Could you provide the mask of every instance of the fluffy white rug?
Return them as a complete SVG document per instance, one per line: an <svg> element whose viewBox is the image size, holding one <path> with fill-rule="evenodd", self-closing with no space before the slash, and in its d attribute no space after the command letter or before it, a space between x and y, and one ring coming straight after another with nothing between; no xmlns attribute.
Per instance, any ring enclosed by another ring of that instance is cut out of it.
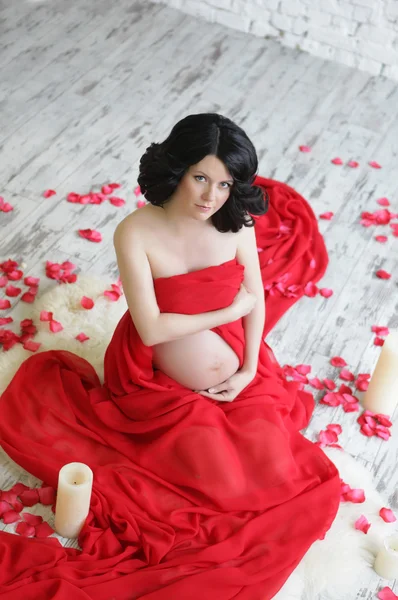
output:
<svg viewBox="0 0 398 600"><path fill-rule="evenodd" d="M384 537L394 531L394 524L385 524L377 513L385 503L374 487L370 473L359 464L349 455L337 449L328 449L327 453L337 466L344 481L354 488L365 489L366 501L362 504L342 503L334 523L324 540L315 543L274 600L338 600L355 597L361 583L369 576L374 557ZM87 359L95 368L102 380L104 352L119 319L127 308L124 296L114 303L102 294L109 286L101 280L80 276L75 284L61 284L35 300L34 305L24 305L21 318L33 318L39 332L34 340L42 343L39 351L60 348L69 350ZM0 393L4 390L21 363L30 353L19 344L9 351L0 353ZM17 481L33 486L40 483L2 453L0 457L2 464L3 479L0 483L0 489L4 484L4 473L6 473L8 486ZM48 322L40 322L40 310L52 311L55 319L63 324L64 330L55 334L49 332ZM354 529L354 522L362 513L373 523L367 535ZM79 302L84 295L93 299L95 303L93 310L84 310ZM52 524L53 516L49 508L40 506L39 513ZM76 340L75 336L83 332L91 338L82 344ZM6 530L13 531L12 525Z"/></svg>

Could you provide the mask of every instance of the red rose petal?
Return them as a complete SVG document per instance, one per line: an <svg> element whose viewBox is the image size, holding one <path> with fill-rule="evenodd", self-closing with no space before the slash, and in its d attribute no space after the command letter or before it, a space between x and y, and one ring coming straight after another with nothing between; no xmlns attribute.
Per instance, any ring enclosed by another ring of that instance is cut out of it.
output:
<svg viewBox="0 0 398 600"><path fill-rule="evenodd" d="M89 310L93 308L94 306L94 302L92 299L85 296L83 296L81 300L81 303L82 307Z"/></svg>
<svg viewBox="0 0 398 600"><path fill-rule="evenodd" d="M12 285L8 285L5 290L5 294L10 297L16 297L21 293L22 289Z"/></svg>
<svg viewBox="0 0 398 600"><path fill-rule="evenodd" d="M38 515L34 515L30 513L26 512L21 514L25 522L30 525L34 527L40 524L43 520L42 516Z"/></svg>
<svg viewBox="0 0 398 600"><path fill-rule="evenodd" d="M47 522L42 522L42 523L35 527L35 534L37 538L44 538L49 536L54 533L54 531Z"/></svg>
<svg viewBox="0 0 398 600"><path fill-rule="evenodd" d="M360 515L362 516L355 522L355 529L359 530L366 534L367 534L368 531L371 525L367 519L364 515Z"/></svg>
<svg viewBox="0 0 398 600"><path fill-rule="evenodd" d="M138 200L137 203L137 208L141 208L145 206L146 205L146 201L142 200Z"/></svg>
<svg viewBox="0 0 398 600"><path fill-rule="evenodd" d="M359 162L352 160L351 160L347 162L347 165L352 168L357 168L359 166Z"/></svg>
<svg viewBox="0 0 398 600"><path fill-rule="evenodd" d="M50 321L50 331L54 333L55 333L59 332L63 330L63 327L61 323L55 320L51 320L53 321Z"/></svg>
<svg viewBox="0 0 398 600"><path fill-rule="evenodd" d="M89 229L86 229L82 230L78 230L79 235L84 238L88 240L93 242L98 243L102 241L102 237L101 233L95 230Z"/></svg>
<svg viewBox="0 0 398 600"><path fill-rule="evenodd" d="M340 372L339 377L345 381L354 381L355 379L355 378L354 374L347 369L343 368Z"/></svg>
<svg viewBox="0 0 398 600"><path fill-rule="evenodd" d="M140 186L137 186L134 190L134 195L137 196L141 195L141 191Z"/></svg>
<svg viewBox="0 0 398 600"><path fill-rule="evenodd" d="M390 206L390 201L385 197L381 197L383 198L379 198L377 201L378 204L384 207Z"/></svg>
<svg viewBox="0 0 398 600"><path fill-rule="evenodd" d="M314 297L317 295L318 291L318 287L312 282L309 282L305 285L304 290L304 294L309 297Z"/></svg>
<svg viewBox="0 0 398 600"><path fill-rule="evenodd" d="M388 241L388 237L384 235L377 235L376 237L375 235L375 240L380 243L384 243Z"/></svg>
<svg viewBox="0 0 398 600"><path fill-rule="evenodd" d="M331 220L334 215L334 213L329 211L330 212L326 212L319 215L319 218L327 220Z"/></svg>
<svg viewBox="0 0 398 600"><path fill-rule="evenodd" d="M373 168L379 169L382 168L380 164L375 161L371 161L367 164Z"/></svg>
<svg viewBox="0 0 398 600"><path fill-rule="evenodd" d="M340 435L342 432L342 428L340 424L328 424L326 428L328 430L334 431L337 435Z"/></svg>
<svg viewBox="0 0 398 600"><path fill-rule="evenodd" d="M39 494L37 489L28 489L23 492L19 495L20 499L24 506L26 506L30 507L36 504L40 501Z"/></svg>
<svg viewBox="0 0 398 600"><path fill-rule="evenodd" d="M16 527L15 531L20 535L27 537L31 537L35 535L35 528L27 523L23 521L21 521Z"/></svg>
<svg viewBox="0 0 398 600"><path fill-rule="evenodd" d="M112 186L108 185L103 185L101 189L101 192L106 195L107 195L111 194L113 190Z"/></svg>
<svg viewBox="0 0 398 600"><path fill-rule="evenodd" d="M302 375L306 375L311 371L311 367L310 365L300 364L301 365L297 365L296 368L297 372L301 374Z"/></svg>
<svg viewBox="0 0 398 600"><path fill-rule="evenodd" d="M0 197L0 212L4 212L5 213L9 212L13 210L13 208L10 203L5 202L3 197Z"/></svg>
<svg viewBox="0 0 398 600"><path fill-rule="evenodd" d="M380 509L379 514L382 519L386 522L391 523L389 522L394 522L397 520L392 510L388 508L384 507Z"/></svg>
<svg viewBox="0 0 398 600"><path fill-rule="evenodd" d="M299 149L302 152L307 153L311 152L311 147L305 145L301 145L300 144Z"/></svg>
<svg viewBox="0 0 398 600"><path fill-rule="evenodd" d="M376 276L381 279L390 279L391 275L391 274L382 269L379 270L375 272Z"/></svg>
<svg viewBox="0 0 398 600"><path fill-rule="evenodd" d="M126 201L124 199L117 197L113 196L109 198L109 202L113 205L117 207L119 207L125 205Z"/></svg>
<svg viewBox="0 0 398 600"><path fill-rule="evenodd" d="M326 288L321 288L319 291L320 295L326 298L328 298L332 296L333 294L333 290Z"/></svg>
<svg viewBox="0 0 398 600"><path fill-rule="evenodd" d="M11 307L11 303L10 302L8 299L0 299L0 308L1 310L10 308Z"/></svg>
<svg viewBox="0 0 398 600"><path fill-rule="evenodd" d="M23 348L30 351L35 352L38 350L41 345L41 343L35 342L29 339L23 344Z"/></svg>
<svg viewBox="0 0 398 600"><path fill-rule="evenodd" d="M370 330L380 336L387 336L389 333L389 328L385 326L381 326L373 325Z"/></svg>
<svg viewBox="0 0 398 600"><path fill-rule="evenodd" d="M379 337L375 337L373 343L377 346L383 346L385 341L385 340Z"/></svg>
<svg viewBox="0 0 398 600"><path fill-rule="evenodd" d="M81 342L83 342L89 339L91 339L83 333L80 333L74 338Z"/></svg>
<svg viewBox="0 0 398 600"><path fill-rule="evenodd" d="M55 501L56 494L54 488L53 488L49 486L45 486L37 489L39 498L40 499L40 503L44 505L52 505Z"/></svg>
<svg viewBox="0 0 398 600"><path fill-rule="evenodd" d="M40 281L40 278L37 278L30 276L24 278L24 284L28 286L38 286Z"/></svg>
<svg viewBox="0 0 398 600"><path fill-rule="evenodd" d="M11 317L0 317L0 326L2 326L10 323L13 322L13 318Z"/></svg>
<svg viewBox="0 0 398 600"><path fill-rule="evenodd" d="M5 524L10 524L19 521L21 517L19 513L13 510L8 510L10 511L5 512L2 514L2 518Z"/></svg>
<svg viewBox="0 0 398 600"><path fill-rule="evenodd" d="M324 389L324 385L323 384L320 380L319 378L312 378L314 379L309 379L308 382L310 385L316 389L320 390Z"/></svg>
<svg viewBox="0 0 398 600"><path fill-rule="evenodd" d="M342 367L347 366L347 364L345 360L341 357L338 356L334 357L330 360L330 362L331 364L336 367Z"/></svg>
<svg viewBox="0 0 398 600"><path fill-rule="evenodd" d="M345 494L346 500L352 503L361 503L365 502L365 494L363 489L357 488L359 489L351 489Z"/></svg>
<svg viewBox="0 0 398 600"><path fill-rule="evenodd" d="M342 159L338 157L337 157L333 159L332 158L331 162L336 165L342 165L343 163Z"/></svg>
<svg viewBox="0 0 398 600"><path fill-rule="evenodd" d="M33 303L35 299L36 294L32 294L31 292L25 292L21 297L21 301L28 303Z"/></svg>
<svg viewBox="0 0 398 600"><path fill-rule="evenodd" d="M321 404L326 404L326 405L335 407L340 405L342 404L344 400L342 395L337 393L331 392L327 392L320 401Z"/></svg>
<svg viewBox="0 0 398 600"><path fill-rule="evenodd" d="M51 189L49 189L47 190L43 193L43 196L46 198L48 198L56 194L56 191Z"/></svg>

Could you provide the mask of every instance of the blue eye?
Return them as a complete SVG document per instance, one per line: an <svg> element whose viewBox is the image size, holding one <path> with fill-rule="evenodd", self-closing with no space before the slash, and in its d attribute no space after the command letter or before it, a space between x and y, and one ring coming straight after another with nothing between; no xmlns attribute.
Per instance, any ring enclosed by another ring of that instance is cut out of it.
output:
<svg viewBox="0 0 398 600"><path fill-rule="evenodd" d="M194 176L196 180L199 180L201 177L201 179L205 179L204 176L197 175L199 176Z"/></svg>

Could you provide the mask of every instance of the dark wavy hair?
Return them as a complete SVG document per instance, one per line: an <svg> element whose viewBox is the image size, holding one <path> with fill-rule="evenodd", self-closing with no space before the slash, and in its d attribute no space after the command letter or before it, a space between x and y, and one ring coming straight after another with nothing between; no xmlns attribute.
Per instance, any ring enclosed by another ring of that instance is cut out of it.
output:
<svg viewBox="0 0 398 600"><path fill-rule="evenodd" d="M203 113L190 115L177 122L166 139L160 143L152 143L146 150L140 160L138 183L145 198L153 205L162 206L169 200L189 167L198 163L208 155L213 155L223 162L233 179L229 197L223 206L211 217L213 224L219 232L237 232L244 226L254 226L254 220L251 215L264 214L268 208L268 195L264 196L263 189L253 184L258 168L258 161L255 148L243 129L224 116L214 113Z"/></svg>

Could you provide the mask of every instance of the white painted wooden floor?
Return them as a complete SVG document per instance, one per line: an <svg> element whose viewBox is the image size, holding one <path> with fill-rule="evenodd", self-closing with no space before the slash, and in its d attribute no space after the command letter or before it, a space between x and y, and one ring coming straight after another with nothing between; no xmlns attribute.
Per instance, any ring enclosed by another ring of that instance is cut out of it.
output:
<svg viewBox="0 0 398 600"><path fill-rule="evenodd" d="M41 291L56 284L44 277L45 260L76 262L81 272L115 280L117 271L111 236L117 223L135 207L137 162L149 143L162 140L176 121L192 112L214 111L224 114L243 126L255 144L260 158L260 174L287 182L309 199L316 214L334 211L333 221L319 221L330 255L330 265L321 285L335 290L330 299L304 297L280 322L268 339L281 364L310 363L313 376L336 378L337 370L328 363L331 356L342 355L355 373L370 372L381 350L373 344L372 324L398 328L397 303L398 239L391 236L389 227L378 227L377 234L388 233L389 241L383 245L373 240L377 229L359 225L360 212L378 210L376 199L386 195L392 202L391 211L398 211L397 155L398 147L398 84L347 68L214 24L209 24L160 5L131 0L25 1L0 0L0 195L15 207L13 213L0 213L0 261L10 258L27 263L26 273L42 277ZM345 414L341 408L318 406L306 434L312 439L330 422L343 424L342 446L373 473L386 504L398 511L397 431L389 442L360 435L355 414ZM69 191L82 193L112 180L124 184L119 194L128 201L125 207L75 205L64 200ZM358 600L374 598L381 580L371 574L354 597ZM104 239L103 244L91 244L76 235L77 228L100 229ZM336 156L361 163L358 169L334 165L329 161ZM0 488L11 486L4 456ZM377 279L373 273L382 267L393 274L389 281ZM56 189L58 195L45 200L41 193L48 188ZM313 147L310 155L298 152L300 143ZM367 164L371 159L380 162L382 169L373 169ZM19 302L9 313L18 321Z"/></svg>

